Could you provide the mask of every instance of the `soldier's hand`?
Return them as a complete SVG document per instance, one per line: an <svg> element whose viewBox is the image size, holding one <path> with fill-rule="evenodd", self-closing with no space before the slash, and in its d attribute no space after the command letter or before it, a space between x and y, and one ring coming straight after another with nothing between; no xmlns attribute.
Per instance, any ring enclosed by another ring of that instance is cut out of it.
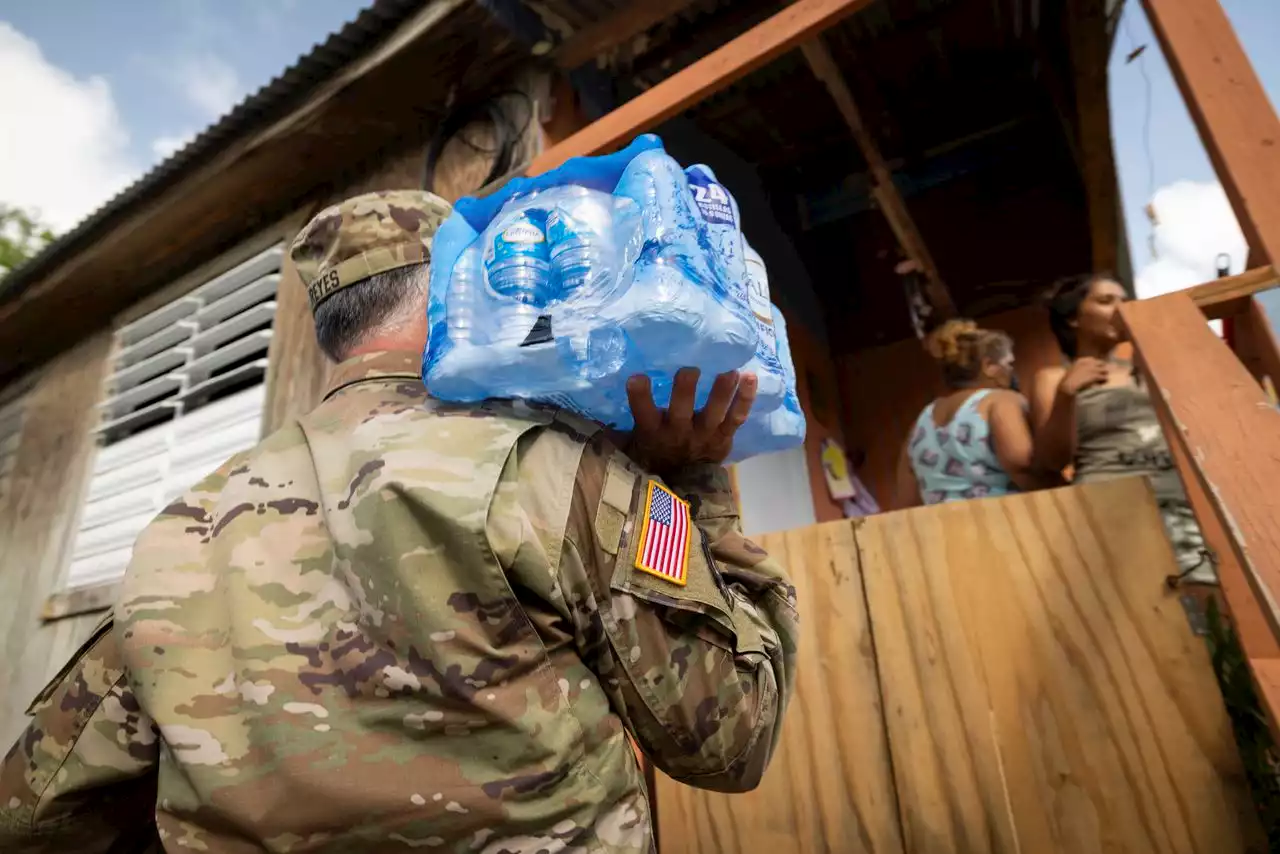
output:
<svg viewBox="0 0 1280 854"><path fill-rule="evenodd" d="M695 412L695 397L700 371L696 368L683 368L675 375L669 407L663 411L654 403L650 378L640 375L631 377L627 385L628 398L635 424L627 449L634 460L655 474L674 472L691 463L722 463L730 452L735 434L746 420L756 397L757 379L754 374L731 372L717 376L703 410Z"/></svg>

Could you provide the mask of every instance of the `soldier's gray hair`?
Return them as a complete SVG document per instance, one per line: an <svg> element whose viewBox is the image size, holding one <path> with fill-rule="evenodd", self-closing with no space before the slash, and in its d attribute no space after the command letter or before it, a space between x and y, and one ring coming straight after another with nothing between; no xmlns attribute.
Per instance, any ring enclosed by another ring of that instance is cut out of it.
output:
<svg viewBox="0 0 1280 854"><path fill-rule="evenodd" d="M363 281L337 291L316 307L314 319L319 346L328 357L336 362L346 359L352 350L373 334L386 331L408 320L411 313L423 311L422 298L427 289L429 264L419 263L376 274Z"/></svg>

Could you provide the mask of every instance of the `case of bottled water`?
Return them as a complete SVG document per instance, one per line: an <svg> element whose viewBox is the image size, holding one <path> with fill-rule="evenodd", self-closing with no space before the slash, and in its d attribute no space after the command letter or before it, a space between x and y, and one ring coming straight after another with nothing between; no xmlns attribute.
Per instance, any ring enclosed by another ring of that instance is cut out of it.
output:
<svg viewBox="0 0 1280 854"><path fill-rule="evenodd" d="M624 386L632 374L650 376L657 404L666 406L675 372L686 365L702 369L698 405L704 402L715 374L740 368L758 373L760 390L753 419L785 406L787 387L763 261L745 245L737 203L708 166L683 168L648 134L614 155L570 160L558 169L532 179L516 178L491 196L461 199L433 243L428 319L430 332L422 370L430 394L441 399L467 402L493 397L517 398L565 406L622 431L633 426Z"/></svg>
<svg viewBox="0 0 1280 854"><path fill-rule="evenodd" d="M729 461L736 462L756 455L784 450L804 444L807 424L798 396L796 373L792 357L784 319L780 311L771 305L772 330L776 339L776 355L782 377L781 403L773 410L762 410L755 407L736 435ZM764 383L764 374L760 373L761 389Z"/></svg>

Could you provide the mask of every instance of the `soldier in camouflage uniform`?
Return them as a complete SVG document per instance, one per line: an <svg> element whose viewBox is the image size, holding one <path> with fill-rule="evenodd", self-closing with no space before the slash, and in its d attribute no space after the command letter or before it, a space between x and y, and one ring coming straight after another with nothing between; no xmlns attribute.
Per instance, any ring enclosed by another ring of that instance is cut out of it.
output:
<svg viewBox="0 0 1280 854"><path fill-rule="evenodd" d="M291 256L309 291L322 347L340 359L323 404L215 471L168 507L138 539L115 614L33 704L34 721L0 768L0 851L253 851L648 852L654 840L644 780L628 736L666 773L693 786L737 792L757 785L776 743L794 676L797 631L794 592L781 567L741 534L723 458L754 397L754 377L720 376L704 411L693 413L696 371L680 373L669 410L658 410L643 379L629 386L637 426L624 453L593 424L559 411L513 403L456 406L428 399L417 370L425 339L425 276L431 238L449 208L427 192L364 195L319 213L292 245ZM693 522L678 580L637 568L651 482L668 484Z"/></svg>

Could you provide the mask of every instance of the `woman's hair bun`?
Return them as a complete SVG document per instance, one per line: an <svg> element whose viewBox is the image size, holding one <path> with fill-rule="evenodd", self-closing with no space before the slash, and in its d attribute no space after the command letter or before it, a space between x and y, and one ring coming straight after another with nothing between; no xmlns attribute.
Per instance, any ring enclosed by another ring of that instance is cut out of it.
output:
<svg viewBox="0 0 1280 854"><path fill-rule="evenodd" d="M971 360L975 345L980 336L979 326L973 321L965 319L953 319L947 321L931 333L925 340L925 348L933 358L946 364L962 365Z"/></svg>

